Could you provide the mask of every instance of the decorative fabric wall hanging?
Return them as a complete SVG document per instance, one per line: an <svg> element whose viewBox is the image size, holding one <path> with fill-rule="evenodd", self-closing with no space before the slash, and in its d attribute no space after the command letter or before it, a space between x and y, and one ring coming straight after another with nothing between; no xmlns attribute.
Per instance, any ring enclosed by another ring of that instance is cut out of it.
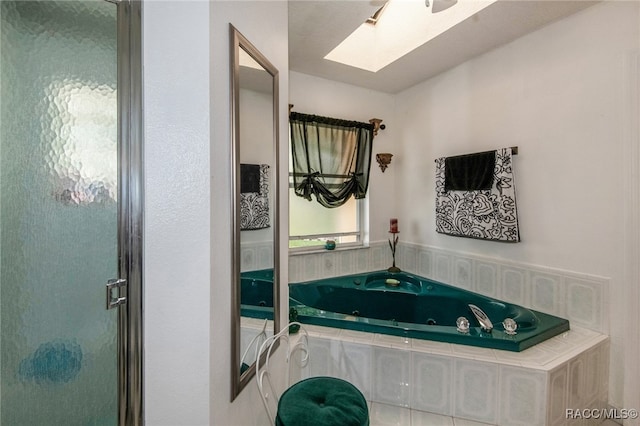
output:
<svg viewBox="0 0 640 426"><path fill-rule="evenodd" d="M499 150L454 157L444 157L436 159L436 232L450 235L507 242L520 242L516 204L515 187L512 164L512 148L504 148Z"/></svg>
<svg viewBox="0 0 640 426"><path fill-rule="evenodd" d="M270 226L269 207L269 165L265 164L258 165L252 164L241 164L240 222L241 230L253 230L266 228Z"/></svg>

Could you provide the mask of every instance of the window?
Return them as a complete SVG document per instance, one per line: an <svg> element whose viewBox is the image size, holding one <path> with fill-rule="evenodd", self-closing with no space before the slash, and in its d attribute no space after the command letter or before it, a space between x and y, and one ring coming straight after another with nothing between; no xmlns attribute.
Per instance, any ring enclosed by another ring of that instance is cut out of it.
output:
<svg viewBox="0 0 640 426"><path fill-rule="evenodd" d="M367 204L365 196L367 191L371 158L371 145L373 137L373 125L343 120L297 113L290 113L290 143L291 153L289 167L290 221L289 232L290 248L317 247L325 245L327 240L334 240L339 246L352 245L362 245L364 239L363 222Z"/></svg>
<svg viewBox="0 0 640 426"><path fill-rule="evenodd" d="M317 248L324 245L327 240L333 240L340 246L354 246L363 244L364 236L364 215L368 204L366 199L358 200L352 197L340 207L329 209L314 201L309 201L296 195L291 182L289 190L289 248Z"/></svg>

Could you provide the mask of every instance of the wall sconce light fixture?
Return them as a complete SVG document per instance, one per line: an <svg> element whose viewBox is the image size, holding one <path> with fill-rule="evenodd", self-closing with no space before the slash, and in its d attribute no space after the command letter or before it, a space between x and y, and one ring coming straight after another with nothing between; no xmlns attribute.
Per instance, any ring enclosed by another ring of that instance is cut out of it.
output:
<svg viewBox="0 0 640 426"><path fill-rule="evenodd" d="M390 163L392 158L393 154L389 153L379 153L377 154L376 155L376 159L383 173L386 169Z"/></svg>
<svg viewBox="0 0 640 426"><path fill-rule="evenodd" d="M373 125L374 127L373 132L374 130L374 136L377 136L379 130L383 130L387 127L383 124L381 124L383 120L377 118L373 118L369 120L369 123Z"/></svg>

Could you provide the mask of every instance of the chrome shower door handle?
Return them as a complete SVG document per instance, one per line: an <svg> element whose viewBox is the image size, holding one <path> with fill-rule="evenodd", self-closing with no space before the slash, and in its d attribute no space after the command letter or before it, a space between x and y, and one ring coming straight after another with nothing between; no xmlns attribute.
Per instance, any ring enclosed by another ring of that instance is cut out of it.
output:
<svg viewBox="0 0 640 426"><path fill-rule="evenodd" d="M121 287L126 287L127 281L124 279L109 279L106 285L106 310L112 309L122 304L126 303L126 297L120 297L118 293ZM116 296L113 295L115 289L116 291Z"/></svg>

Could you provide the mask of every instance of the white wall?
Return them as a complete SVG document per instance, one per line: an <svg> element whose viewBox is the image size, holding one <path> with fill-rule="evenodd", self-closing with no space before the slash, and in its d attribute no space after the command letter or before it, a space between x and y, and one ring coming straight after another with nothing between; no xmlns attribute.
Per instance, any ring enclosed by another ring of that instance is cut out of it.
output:
<svg viewBox="0 0 640 426"><path fill-rule="evenodd" d="M629 72L628 59L640 51L638 2L612 2L594 6L472 60L399 94L396 101L401 143L396 165L396 203L405 207L399 215L401 226L408 227L415 243L463 252L602 276L610 278L612 356L610 386L610 403L623 406L625 310L617 308L625 303L625 289L638 284L624 281L625 194L623 180L625 142L623 123L627 118L630 93L624 89L639 75ZM451 237L435 233L434 217L434 158L480 151L508 146L519 146L519 154L514 160L521 243L509 244Z"/></svg>
<svg viewBox="0 0 640 426"><path fill-rule="evenodd" d="M147 1L143 9L144 48L145 192L145 372L145 416L147 425L248 425L266 423L253 381L234 403L230 404L230 297L231 269L230 213L229 22L231 22L271 60L280 71L281 116L286 117L288 82L287 2L265 2ZM283 223L287 223L286 197L283 201ZM286 135L286 118L279 130ZM286 242L286 226L281 228L282 237ZM283 165L287 162L285 150L281 155ZM283 283L287 282L286 266L283 270ZM286 189L286 166L283 181Z"/></svg>
<svg viewBox="0 0 640 426"><path fill-rule="evenodd" d="M240 93L240 132L242 141L240 151L241 163L254 164L269 164L269 192L268 196L269 204L270 223L274 222L273 217L275 198L275 183L274 150L273 144L268 143L273 133L273 118L271 112L273 108L271 95L263 92L242 89ZM263 229L241 231L241 244L273 242L273 226Z"/></svg>
<svg viewBox="0 0 640 426"><path fill-rule="evenodd" d="M147 425L205 425L210 423L210 400L215 388L210 382L210 324L211 320L210 289L210 204L209 51L209 5L206 1L192 2L146 1L143 7L143 29L145 157L144 338L144 374L145 416Z"/></svg>

